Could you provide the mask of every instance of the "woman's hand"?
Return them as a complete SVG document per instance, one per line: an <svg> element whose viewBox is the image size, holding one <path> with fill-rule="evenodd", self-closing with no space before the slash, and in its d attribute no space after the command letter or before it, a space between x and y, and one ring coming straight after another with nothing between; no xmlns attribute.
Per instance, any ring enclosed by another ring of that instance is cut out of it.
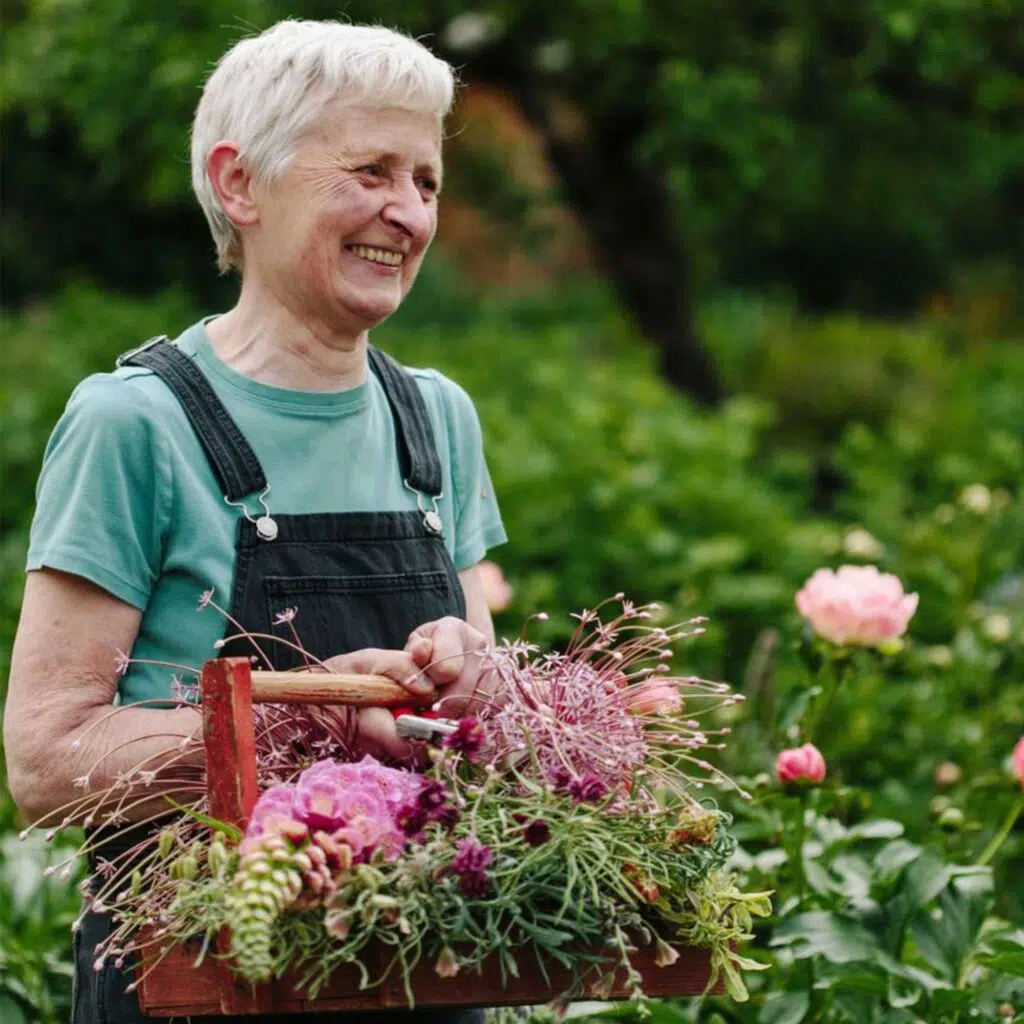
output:
<svg viewBox="0 0 1024 1024"><path fill-rule="evenodd" d="M438 687L439 712L446 717L457 717L479 706L480 699L487 700L493 691L493 673L488 667L484 656L490 644L487 636L464 620L450 616L421 625L409 635L405 649L425 678Z"/></svg>
<svg viewBox="0 0 1024 1024"><path fill-rule="evenodd" d="M324 664L329 671L350 674L380 675L391 679L403 686L410 693L410 703L429 704L435 695L435 684L426 676L408 651L369 648L325 659ZM414 753L411 745L398 736L391 712L385 708L359 708L357 712L357 742L361 752L398 760L408 759Z"/></svg>

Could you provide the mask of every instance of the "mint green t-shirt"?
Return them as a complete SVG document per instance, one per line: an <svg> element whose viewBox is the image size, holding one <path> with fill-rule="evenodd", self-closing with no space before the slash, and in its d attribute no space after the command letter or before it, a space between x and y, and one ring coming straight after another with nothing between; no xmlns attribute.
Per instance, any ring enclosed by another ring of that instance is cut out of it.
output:
<svg viewBox="0 0 1024 1024"><path fill-rule="evenodd" d="M84 577L143 612L131 664L118 685L123 703L169 696L175 671L151 661L198 668L215 653L214 642L225 633L225 620L212 606L199 611L200 595L212 588L214 601L227 611L233 576L236 527L243 510L227 505L201 446L178 400L152 371L134 366L89 377L76 388L48 443L38 487L27 569L48 567ZM213 353L202 321L185 331L175 343L196 361L261 462L271 490L266 499L272 514L413 510L417 497L402 483L391 411L380 383L371 372L365 384L339 392L309 392L265 385L234 372ZM484 457L480 426L472 401L458 385L434 370L410 370L425 400L443 473L443 495L438 504L446 547L459 571L478 562L489 548L506 540ZM243 500L254 517L263 513L255 494Z"/></svg>

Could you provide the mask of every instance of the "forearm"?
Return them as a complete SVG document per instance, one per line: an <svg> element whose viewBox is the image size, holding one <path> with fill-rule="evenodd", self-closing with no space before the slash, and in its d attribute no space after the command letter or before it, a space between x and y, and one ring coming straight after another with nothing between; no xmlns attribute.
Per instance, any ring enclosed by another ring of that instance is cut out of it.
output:
<svg viewBox="0 0 1024 1024"><path fill-rule="evenodd" d="M11 792L28 822L48 817L48 825L67 819L80 824L101 824L114 811L121 820L142 821L168 809L167 795L181 802L190 802L202 787L203 750L201 740L201 715L198 708L155 709L129 706L94 708L53 734L26 731L7 737Z"/></svg>

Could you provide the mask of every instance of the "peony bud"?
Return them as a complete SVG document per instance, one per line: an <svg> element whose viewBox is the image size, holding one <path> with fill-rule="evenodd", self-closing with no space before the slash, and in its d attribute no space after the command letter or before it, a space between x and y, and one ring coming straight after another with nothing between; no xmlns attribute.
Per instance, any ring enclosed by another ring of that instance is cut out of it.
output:
<svg viewBox="0 0 1024 1024"><path fill-rule="evenodd" d="M983 484L974 484L964 488L959 497L959 501L964 508L977 515L984 516L990 511L992 504L992 496L988 487Z"/></svg>
<svg viewBox="0 0 1024 1024"><path fill-rule="evenodd" d="M881 558L884 553L884 549L881 543L867 531L862 528L856 528L849 531L846 535L843 542L843 551L848 557L869 560Z"/></svg>
<svg viewBox="0 0 1024 1024"><path fill-rule="evenodd" d="M1024 736L1023 734L1014 748L1011 757L1011 770L1013 774L1020 782L1024 788Z"/></svg>
<svg viewBox="0 0 1024 1024"><path fill-rule="evenodd" d="M982 623L982 630L987 639L995 643L1006 643L1012 637L1013 629L1012 622L1007 615L999 613L987 616Z"/></svg>
<svg viewBox="0 0 1024 1024"><path fill-rule="evenodd" d="M821 784L826 774L826 763L821 753L813 744L807 743L800 747L781 751L777 758L775 768L777 778L782 784L799 783Z"/></svg>

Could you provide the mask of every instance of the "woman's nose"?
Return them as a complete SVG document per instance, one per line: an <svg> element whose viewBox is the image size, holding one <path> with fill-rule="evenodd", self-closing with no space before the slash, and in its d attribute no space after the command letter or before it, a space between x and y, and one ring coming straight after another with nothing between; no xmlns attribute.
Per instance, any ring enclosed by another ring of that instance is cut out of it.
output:
<svg viewBox="0 0 1024 1024"><path fill-rule="evenodd" d="M427 201L411 175L404 175L393 180L392 195L382 214L388 223L399 228L411 237L417 238L431 233L434 219L434 205L432 201Z"/></svg>

